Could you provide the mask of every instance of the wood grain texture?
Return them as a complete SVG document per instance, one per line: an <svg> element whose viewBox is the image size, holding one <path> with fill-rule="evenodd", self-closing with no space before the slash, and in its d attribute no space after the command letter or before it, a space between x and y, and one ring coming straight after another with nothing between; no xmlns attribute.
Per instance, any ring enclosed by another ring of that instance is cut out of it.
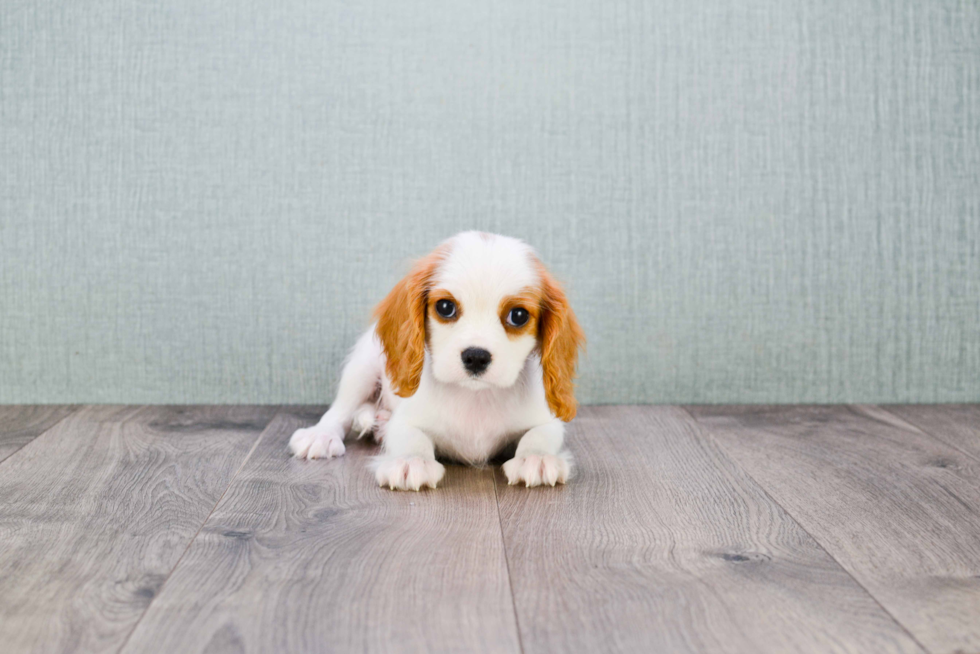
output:
<svg viewBox="0 0 980 654"><path fill-rule="evenodd" d="M74 411L78 407L67 405L5 405L0 407L0 463L42 433Z"/></svg>
<svg viewBox="0 0 980 654"><path fill-rule="evenodd" d="M882 408L940 440L980 459L980 405L958 404L960 405L887 405Z"/></svg>
<svg viewBox="0 0 980 654"><path fill-rule="evenodd" d="M124 652L160 651L173 652L419 652L423 651L518 652L519 647L495 500L492 471L450 467L437 492L401 493L378 488L367 465L376 448L364 442L349 444L345 457L330 461L300 461L290 458L285 447L292 430L317 420L323 409L280 413L125 647Z"/></svg>
<svg viewBox="0 0 980 654"><path fill-rule="evenodd" d="M691 407L691 411L731 457L751 475L930 651L937 653L980 652L980 466L975 459L911 426L877 407L780 407Z"/></svg>
<svg viewBox="0 0 980 654"><path fill-rule="evenodd" d="M0 479L0 640L4 654L24 652L101 652L118 650L209 514L276 410L262 407L122 407L100 406L81 409L28 444L2 464Z"/></svg>
<svg viewBox="0 0 980 654"><path fill-rule="evenodd" d="M837 563L749 478L731 463L710 439L703 438L689 414L675 407L621 407L585 407L570 427L569 443L578 461L578 474L566 487L533 489L507 486L502 474L496 474L501 519L523 646L527 654L564 651L725 652L914 652L922 649Z"/></svg>

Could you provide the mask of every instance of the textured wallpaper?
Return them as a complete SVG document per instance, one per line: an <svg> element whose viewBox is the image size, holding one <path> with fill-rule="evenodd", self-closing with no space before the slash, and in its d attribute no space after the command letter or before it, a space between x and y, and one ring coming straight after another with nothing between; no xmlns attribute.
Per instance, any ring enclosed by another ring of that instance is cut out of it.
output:
<svg viewBox="0 0 980 654"><path fill-rule="evenodd" d="M578 387L585 402L739 402L980 401L980 4L973 0L747 0L632 0L260 1L72 2L4 0L0 5L0 402L325 402L332 397L340 361L368 320L372 308L415 258L458 229L476 228L516 235L532 243L565 283L590 340Z"/></svg>

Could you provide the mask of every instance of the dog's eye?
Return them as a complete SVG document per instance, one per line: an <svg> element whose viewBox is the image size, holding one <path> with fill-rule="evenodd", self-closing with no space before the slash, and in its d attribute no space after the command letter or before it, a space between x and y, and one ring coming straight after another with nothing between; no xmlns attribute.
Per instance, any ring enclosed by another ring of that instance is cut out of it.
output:
<svg viewBox="0 0 980 654"><path fill-rule="evenodd" d="M442 318L447 319L453 318L456 314L457 309L456 305L452 300L443 299L436 302L435 307L436 311Z"/></svg>
<svg viewBox="0 0 980 654"><path fill-rule="evenodd" d="M516 307L509 312L507 319L507 323L512 326L520 327L526 324L529 319L529 314L527 310L520 307Z"/></svg>

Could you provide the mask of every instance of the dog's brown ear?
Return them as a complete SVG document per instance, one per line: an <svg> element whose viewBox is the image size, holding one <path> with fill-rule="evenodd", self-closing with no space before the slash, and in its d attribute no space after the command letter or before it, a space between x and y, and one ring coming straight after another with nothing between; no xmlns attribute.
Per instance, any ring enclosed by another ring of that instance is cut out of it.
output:
<svg viewBox="0 0 980 654"><path fill-rule="evenodd" d="M443 255L442 250L437 250L417 262L408 275L399 282L376 308L374 314L377 321L376 331L386 356L386 371L395 393L402 397L409 397L415 393L419 385L424 364L426 308L429 286Z"/></svg>
<svg viewBox="0 0 980 654"><path fill-rule="evenodd" d="M576 416L577 404L574 394L574 381L579 349L585 345L585 337L560 285L548 272L543 265L539 265L542 288L542 311L539 325L541 360L547 402L555 416L567 423Z"/></svg>

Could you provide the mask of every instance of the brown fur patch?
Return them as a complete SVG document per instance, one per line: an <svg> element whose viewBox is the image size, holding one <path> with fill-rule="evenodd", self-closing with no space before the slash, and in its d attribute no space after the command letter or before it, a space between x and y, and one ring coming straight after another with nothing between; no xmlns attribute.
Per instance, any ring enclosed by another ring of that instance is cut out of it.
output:
<svg viewBox="0 0 980 654"><path fill-rule="evenodd" d="M512 341L526 334L536 334L538 321L542 303L542 294L539 288L528 288L515 295L503 298L499 306L498 313L501 322L508 336ZM510 311L518 307L523 308L528 311L529 317L528 322L519 327L508 324L507 319Z"/></svg>
<svg viewBox="0 0 980 654"><path fill-rule="evenodd" d="M449 291L442 289L437 289L429 292L427 303L429 313L439 322L448 324L456 321L463 315L463 308L461 304ZM451 318L445 318L438 313L435 309L435 304L442 300L451 300L456 306L456 314Z"/></svg>
<svg viewBox="0 0 980 654"><path fill-rule="evenodd" d="M425 323L429 288L439 265L448 253L448 247L440 247L417 262L409 274L398 283L374 311L377 322L376 330L386 356L386 370L395 393L402 397L409 397L415 393L419 385L424 363L425 339Z"/></svg>
<svg viewBox="0 0 980 654"><path fill-rule="evenodd" d="M546 397L550 408L557 417L566 422L575 417L577 410L577 403L574 393L574 383L579 349L585 346L585 336L561 286L538 260L537 265L541 279L542 295L539 331L541 359Z"/></svg>

